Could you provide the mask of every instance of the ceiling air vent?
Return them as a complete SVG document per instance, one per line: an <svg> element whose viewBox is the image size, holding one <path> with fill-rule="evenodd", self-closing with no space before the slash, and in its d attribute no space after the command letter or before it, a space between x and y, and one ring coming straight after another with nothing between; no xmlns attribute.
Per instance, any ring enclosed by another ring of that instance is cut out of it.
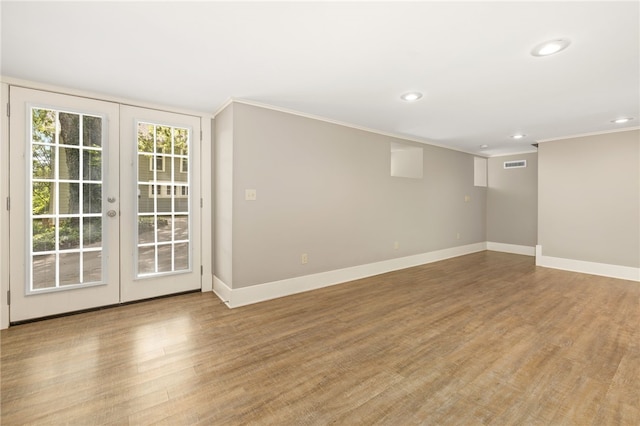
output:
<svg viewBox="0 0 640 426"><path fill-rule="evenodd" d="M519 160L515 161L508 161L504 162L504 169L519 168L525 168L526 166L526 160Z"/></svg>

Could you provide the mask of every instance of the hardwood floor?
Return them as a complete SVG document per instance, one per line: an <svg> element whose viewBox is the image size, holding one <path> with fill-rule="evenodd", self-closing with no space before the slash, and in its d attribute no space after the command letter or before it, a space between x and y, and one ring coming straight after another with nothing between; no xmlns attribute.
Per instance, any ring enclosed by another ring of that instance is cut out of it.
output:
<svg viewBox="0 0 640 426"><path fill-rule="evenodd" d="M269 424L288 425L303 424L476 425L640 425L640 283L534 267L534 258L493 252L482 252L229 311L212 293L196 293L17 326L1 332L1 419L3 425L34 424Z"/></svg>

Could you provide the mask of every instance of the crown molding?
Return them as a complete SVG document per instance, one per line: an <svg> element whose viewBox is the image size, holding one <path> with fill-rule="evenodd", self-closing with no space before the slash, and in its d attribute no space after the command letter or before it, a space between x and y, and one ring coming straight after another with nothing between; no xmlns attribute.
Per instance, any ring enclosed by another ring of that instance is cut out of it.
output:
<svg viewBox="0 0 640 426"><path fill-rule="evenodd" d="M475 156L482 156L481 154L435 143L431 141L424 139L412 137L405 135L382 131L377 129L370 128L336 120L287 108L272 105L251 100L236 98L231 98L230 101L225 102L222 107L218 109L218 112L231 103L237 103L271 110L310 119L337 125L379 135L407 141L414 142L435 147L464 153Z"/></svg>
<svg viewBox="0 0 640 426"><path fill-rule="evenodd" d="M608 130L604 131L592 132L581 134L571 135L553 138L543 139L535 141L538 143L542 143L562 140L601 135L629 131L640 130L640 126L635 126L633 127L628 127Z"/></svg>

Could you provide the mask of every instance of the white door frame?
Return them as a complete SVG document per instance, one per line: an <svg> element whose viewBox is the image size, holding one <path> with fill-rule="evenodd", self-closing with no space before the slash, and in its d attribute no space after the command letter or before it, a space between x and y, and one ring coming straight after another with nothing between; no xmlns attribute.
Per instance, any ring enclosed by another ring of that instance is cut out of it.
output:
<svg viewBox="0 0 640 426"><path fill-rule="evenodd" d="M202 134L200 166L201 194L201 230L202 234L201 243L201 258L203 274L201 284L201 292L210 292L213 288L213 253L212 249L213 233L212 221L213 201L212 163L213 165L212 113L175 108L144 102L64 87L57 86L15 78L0 76L0 208L0 329L5 329L9 327L9 308L8 299L10 267L8 243L9 227L9 216L6 205L9 195L9 121L8 117L9 85L55 92L145 108L156 109L178 113L200 116Z"/></svg>
<svg viewBox="0 0 640 426"><path fill-rule="evenodd" d="M9 325L9 307L7 297L9 289L9 251L8 247L9 243L9 212L6 205L9 194L9 121L8 113L9 89L8 84L4 83L0 84L0 150L0 329L6 329Z"/></svg>

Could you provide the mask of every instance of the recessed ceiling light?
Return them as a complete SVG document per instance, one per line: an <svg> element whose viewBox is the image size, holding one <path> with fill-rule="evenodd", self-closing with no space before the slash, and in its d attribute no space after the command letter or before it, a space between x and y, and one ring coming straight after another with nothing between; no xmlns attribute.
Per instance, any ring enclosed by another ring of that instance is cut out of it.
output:
<svg viewBox="0 0 640 426"><path fill-rule="evenodd" d="M557 39L549 41L540 44L534 47L531 52L531 55L540 57L541 56L548 56L559 52L563 50L569 46L570 42L568 39Z"/></svg>
<svg viewBox="0 0 640 426"><path fill-rule="evenodd" d="M525 137L527 135L523 134L515 134L511 136L511 138L516 139L521 139Z"/></svg>
<svg viewBox="0 0 640 426"><path fill-rule="evenodd" d="M419 92L408 92L402 95L401 94L401 99L408 102L411 102L419 100L423 95Z"/></svg>
<svg viewBox="0 0 640 426"><path fill-rule="evenodd" d="M489 145L485 144L484 144L480 146L480 149L485 149L489 148Z"/></svg>
<svg viewBox="0 0 640 426"><path fill-rule="evenodd" d="M634 119L631 117L621 117L623 118L619 118L611 121L613 122L611 123L620 124L626 123L632 120Z"/></svg>

